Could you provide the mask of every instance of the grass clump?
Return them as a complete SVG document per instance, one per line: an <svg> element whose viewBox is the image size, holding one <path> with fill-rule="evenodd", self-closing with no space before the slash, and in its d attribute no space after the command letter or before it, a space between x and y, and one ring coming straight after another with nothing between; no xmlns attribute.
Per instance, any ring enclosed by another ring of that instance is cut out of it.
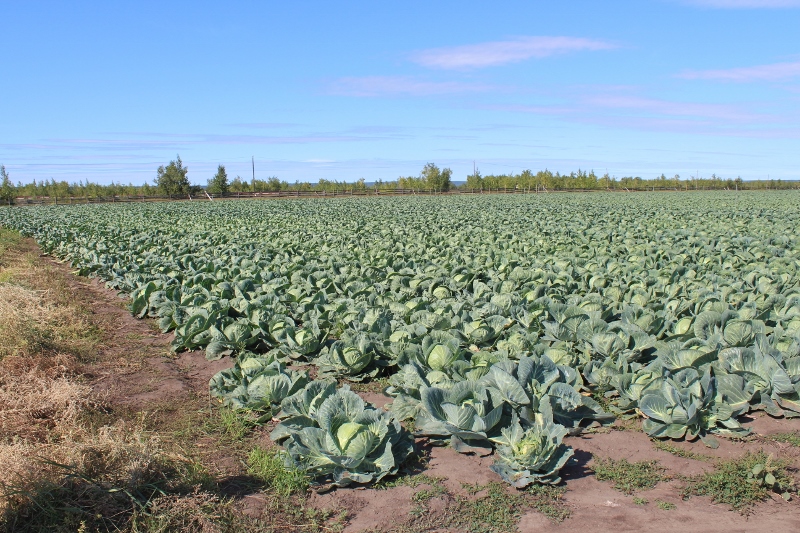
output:
<svg viewBox="0 0 800 533"><path fill-rule="evenodd" d="M787 433L781 433L770 435L763 437L767 440L774 442L788 444L794 447L800 447L800 433L796 432L789 432Z"/></svg>
<svg viewBox="0 0 800 533"><path fill-rule="evenodd" d="M643 461L632 463L624 459L617 460L611 459L596 459L590 467L599 481L610 481L615 489L629 495L636 491L654 488L657 483L666 479L665 470L657 461Z"/></svg>
<svg viewBox="0 0 800 533"><path fill-rule="evenodd" d="M551 520L558 523L562 522L571 516L571 511L562 500L563 496L566 492L566 488L561 486L543 485L532 485L525 490L527 498L527 502L532 508L548 517Z"/></svg>
<svg viewBox="0 0 800 533"><path fill-rule="evenodd" d="M411 514L415 516L419 516L426 513L428 504L432 499L449 495L446 487L444 484L444 477L432 476L425 474L415 474L411 475L403 475L388 480L384 479L375 484L374 489L383 490L403 486L414 488L423 487L412 495L412 501L416 504L412 509Z"/></svg>
<svg viewBox="0 0 800 533"><path fill-rule="evenodd" d="M483 532L502 533L516 531L519 520L525 507L525 498L520 494L513 494L509 492L506 485L498 482L493 482L485 486L486 495L475 499L461 499L457 509L454 513L454 523L447 524L451 527L455 526L460 530L478 533Z"/></svg>
<svg viewBox="0 0 800 533"><path fill-rule="evenodd" d="M247 411L234 409L226 407L221 407L216 412L212 412L211 416L207 422L205 428L207 432L216 436L222 441L228 444L234 445L240 443L250 435L253 429L257 426L255 416L251 413Z"/></svg>
<svg viewBox="0 0 800 533"><path fill-rule="evenodd" d="M353 382L346 380L340 380L340 385L347 384L354 392L361 393L367 393L382 394L385 389L389 386L389 380L387 376L383 376L370 380L358 382Z"/></svg>
<svg viewBox="0 0 800 533"><path fill-rule="evenodd" d="M536 510L555 522L561 522L570 516L570 511L561 500L566 488L556 486L533 485L522 491L512 491L505 483L493 482L482 487L470 485L467 491L473 494L485 491L485 495L473 499L459 498L456 509L452 510L453 521L446 523L446 527L477 533L489 532L494 533L505 533L516 532L520 518L528 510Z"/></svg>
<svg viewBox="0 0 800 533"><path fill-rule="evenodd" d="M421 485L438 486L443 486L442 482L443 482L445 478L437 476L430 476L426 474L416 474L412 475L397 476L391 479L384 478L374 485L374 488L379 489L387 489L402 486L406 486L415 488Z"/></svg>
<svg viewBox="0 0 800 533"><path fill-rule="evenodd" d="M709 496L713 502L727 505L744 515L750 514L756 504L768 498L770 492L780 493L785 499L789 499L791 493L797 491L787 470L788 462L767 455L762 451L755 453L749 452L737 459L719 461L714 471L701 474L688 479L681 496L686 500L692 496Z"/></svg>
<svg viewBox="0 0 800 533"><path fill-rule="evenodd" d="M643 506L648 504L649 502L647 499L639 497L634 497L632 502L636 505Z"/></svg>
<svg viewBox="0 0 800 533"><path fill-rule="evenodd" d="M426 487L412 496L412 500L418 504L410 511L411 521L388 528L379 528L369 531L373 533L412 533L443 530L473 533L516 533L522 515L532 510L542 513L554 522L561 522L570 516L570 510L561 500L566 488L554 486L534 485L524 490L513 490L506 483L494 482L483 485L461 483L467 495L451 493L443 483L444 478L420 474L398 478L381 484L380 489L399 486ZM432 510L430 500L436 497L442 498L444 505L442 509Z"/></svg>
<svg viewBox="0 0 800 533"><path fill-rule="evenodd" d="M308 478L296 469L285 465L283 458L278 450L266 450L257 446L249 454L247 460L247 472L261 481L267 489L285 497L294 494L300 494L305 493L309 485Z"/></svg>
<svg viewBox="0 0 800 533"><path fill-rule="evenodd" d="M651 441L656 449L667 452L677 457L701 461L708 461L712 460L712 457L707 455L693 452L689 450L685 450L676 446L670 442L656 439L652 439Z"/></svg>
<svg viewBox="0 0 800 533"><path fill-rule="evenodd" d="M665 510L674 510L678 507L673 503L661 500L656 500L657 507L660 509Z"/></svg>

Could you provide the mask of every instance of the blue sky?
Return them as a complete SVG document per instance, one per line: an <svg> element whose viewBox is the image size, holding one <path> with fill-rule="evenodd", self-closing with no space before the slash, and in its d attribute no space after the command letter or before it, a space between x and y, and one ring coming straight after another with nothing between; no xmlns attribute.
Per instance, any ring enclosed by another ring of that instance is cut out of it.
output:
<svg viewBox="0 0 800 533"><path fill-rule="evenodd" d="M15 182L43 179L142 182L154 180L156 168L180 154L194 183L204 183L222 163L230 176L250 177L250 156L256 157L256 177L277 176L288 181L396 179L399 175L417 175L427 161L452 168L457 181L471 173L474 160L483 174L549 169L567 172L581 168L618 176L694 175L730 177L800 179L800 0L609 0L458 2L452 1L352 2L53 2L0 0L0 159Z"/></svg>

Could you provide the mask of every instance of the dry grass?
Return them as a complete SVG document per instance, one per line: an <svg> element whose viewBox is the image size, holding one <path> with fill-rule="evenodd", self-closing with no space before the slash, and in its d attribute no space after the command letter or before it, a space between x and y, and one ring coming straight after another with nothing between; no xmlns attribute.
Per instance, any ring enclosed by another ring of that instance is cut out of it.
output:
<svg viewBox="0 0 800 533"><path fill-rule="evenodd" d="M158 438L142 429L142 424L119 421L109 426L93 428L82 422L82 416L105 407L78 373L98 344L97 330L63 278L54 274L51 268L39 260L35 250L25 249L24 241L0 234L0 409L0 530L12 531L63 530L114 530L125 525L135 511L163 492L181 485L202 481L202 468L175 453L167 453Z"/></svg>
<svg viewBox="0 0 800 533"><path fill-rule="evenodd" d="M251 531L322 531L329 517L277 494L272 486L263 485L267 500L280 508L269 513L269 522L247 516L239 501L223 494L218 480L213 478L197 458L196 440L204 438L223 448L224 432L193 432L182 438L162 423L153 424L152 415L131 412L94 395L88 379L107 358L112 329L119 326L110 315L92 312L97 303L90 292L82 292L63 270L42 259L32 242L0 228L0 532L46 531L52 533L83 531L163 532L180 531L203 533Z"/></svg>
<svg viewBox="0 0 800 533"><path fill-rule="evenodd" d="M31 443L20 439L0 446L0 527L8 531L38 531L55 527L55 531L75 531L83 527L87 530L111 531L125 528L135 513L149 508L150 502L161 495L190 493L208 481L201 467L184 457L167 451L157 437L137 427L121 422L95 431L76 427L68 438L49 444Z"/></svg>
<svg viewBox="0 0 800 533"><path fill-rule="evenodd" d="M50 356L69 355L81 361L89 360L99 343L99 330L92 322L90 314L75 297L74 291L63 277L56 272L53 266L41 260L37 248L29 241L21 238L16 234L0 228L0 360L10 356Z"/></svg>
<svg viewBox="0 0 800 533"><path fill-rule="evenodd" d="M198 490L189 495L169 495L156 498L146 513L135 515L131 523L131 533L137 533L141 532L156 533L186 532L199 533L220 533L237 531L237 526L241 527L246 520L237 512L232 499L223 499L211 493Z"/></svg>
<svg viewBox="0 0 800 533"><path fill-rule="evenodd" d="M68 354L83 360L96 344L95 329L84 314L78 311L72 306L59 305L53 297L53 292L48 290L42 291L33 290L15 283L3 282L0 286L0 359L11 356L32 356Z"/></svg>
<svg viewBox="0 0 800 533"><path fill-rule="evenodd" d="M44 442L68 438L76 426L79 418L85 409L100 407L102 403L92 396L91 388L65 375L51 377L46 370L35 368L22 372L9 372L8 365L0 365L0 412L0 434L5 441L22 438L30 442Z"/></svg>

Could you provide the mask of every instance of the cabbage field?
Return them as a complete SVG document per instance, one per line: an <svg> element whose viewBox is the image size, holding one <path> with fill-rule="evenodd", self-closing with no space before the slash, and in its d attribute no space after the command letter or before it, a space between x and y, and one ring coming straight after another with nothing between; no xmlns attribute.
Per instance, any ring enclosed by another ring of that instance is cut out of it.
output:
<svg viewBox="0 0 800 533"><path fill-rule="evenodd" d="M563 437L622 418L641 418L644 432L661 439L699 439L714 448L717 436L746 436L740 417L758 409L774 417L800 417L800 196L790 191L766 193L555 194L311 200L184 202L180 203L0 208L0 224L34 237L46 253L70 263L80 275L96 277L128 297L134 315L156 319L163 332L174 332L173 350L204 350L206 358L236 357L235 365L212 378L209 391L228 406L255 412L261 422L279 420L271 438L284 447L286 461L326 487L370 483L395 473L412 454L416 437L451 446L459 452L494 456L493 470L514 487L560 482L559 472L573 454ZM347 386L347 382L379 381L393 400L388 411L367 403Z"/></svg>

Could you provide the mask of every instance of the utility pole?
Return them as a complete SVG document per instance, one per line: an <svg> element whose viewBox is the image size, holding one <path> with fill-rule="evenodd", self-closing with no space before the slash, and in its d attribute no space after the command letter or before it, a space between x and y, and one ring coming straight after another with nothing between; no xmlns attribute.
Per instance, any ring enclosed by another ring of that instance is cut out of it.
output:
<svg viewBox="0 0 800 533"><path fill-rule="evenodd" d="M253 191L254 193L255 191L255 183L254 164L254 156L251 156L252 168L252 183L251 187Z"/></svg>

